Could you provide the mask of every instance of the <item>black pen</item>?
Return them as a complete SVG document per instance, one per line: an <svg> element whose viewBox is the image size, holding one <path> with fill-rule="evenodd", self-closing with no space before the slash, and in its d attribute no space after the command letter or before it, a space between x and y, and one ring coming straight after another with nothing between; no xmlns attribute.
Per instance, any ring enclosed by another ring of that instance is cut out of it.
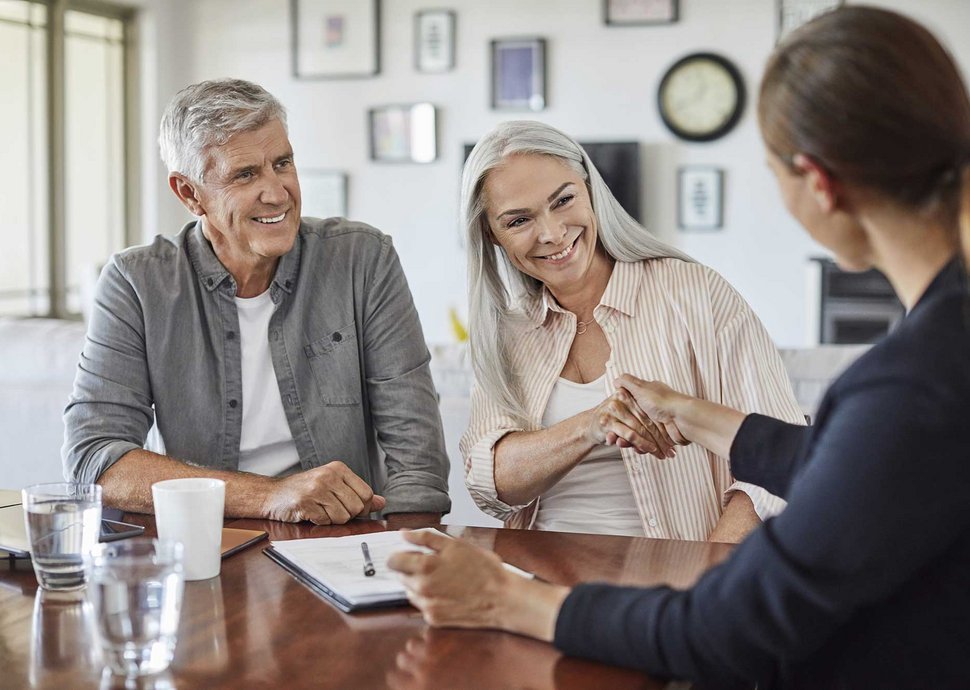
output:
<svg viewBox="0 0 970 690"><path fill-rule="evenodd" d="M376 571L371 558L368 547L366 542L361 542L361 547L364 559L364 576L375 576Z"/></svg>

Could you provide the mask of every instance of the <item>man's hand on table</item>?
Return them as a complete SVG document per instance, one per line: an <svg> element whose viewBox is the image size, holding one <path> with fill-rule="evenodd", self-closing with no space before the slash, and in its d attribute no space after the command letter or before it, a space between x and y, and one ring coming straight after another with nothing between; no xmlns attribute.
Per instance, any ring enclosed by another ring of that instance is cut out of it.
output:
<svg viewBox="0 0 970 690"><path fill-rule="evenodd" d="M364 517L383 508L386 502L384 498L374 493L364 480L353 473L343 462L333 461L328 464L275 480L265 499L264 512L267 518L287 522L309 521L320 525L343 524L356 517Z"/></svg>

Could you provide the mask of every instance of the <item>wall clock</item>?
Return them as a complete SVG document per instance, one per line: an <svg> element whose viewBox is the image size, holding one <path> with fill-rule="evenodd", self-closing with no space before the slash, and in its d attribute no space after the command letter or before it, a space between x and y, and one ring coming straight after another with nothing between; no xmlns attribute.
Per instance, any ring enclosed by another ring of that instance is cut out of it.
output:
<svg viewBox="0 0 970 690"><path fill-rule="evenodd" d="M730 132L740 119L745 103L745 92L743 78L735 65L724 57L710 53L695 53L683 57L671 66L664 75L658 88L657 98L659 111L664 124L678 137L688 141L703 142L715 140Z"/></svg>

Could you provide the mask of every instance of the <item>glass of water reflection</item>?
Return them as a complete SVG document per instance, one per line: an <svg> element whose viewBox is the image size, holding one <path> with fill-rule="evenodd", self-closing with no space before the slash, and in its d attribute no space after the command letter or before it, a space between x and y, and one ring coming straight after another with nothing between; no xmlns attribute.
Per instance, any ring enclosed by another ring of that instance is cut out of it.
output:
<svg viewBox="0 0 970 690"><path fill-rule="evenodd" d="M94 484L52 483L29 486L22 490L26 526L33 566L39 584L46 590L65 591L81 589L86 583L91 553L98 542L100 531L102 488Z"/></svg>
<svg viewBox="0 0 970 690"><path fill-rule="evenodd" d="M134 539L98 545L93 554L92 591L104 661L113 674L129 678L158 673L166 669L173 658L183 595L182 545L178 542L145 538Z"/></svg>

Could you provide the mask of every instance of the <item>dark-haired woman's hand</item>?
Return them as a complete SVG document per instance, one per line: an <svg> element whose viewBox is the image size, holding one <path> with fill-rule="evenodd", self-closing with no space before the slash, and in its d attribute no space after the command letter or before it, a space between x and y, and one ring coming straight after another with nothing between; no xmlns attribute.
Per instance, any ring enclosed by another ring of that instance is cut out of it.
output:
<svg viewBox="0 0 970 690"><path fill-rule="evenodd" d="M675 442L661 423L657 424L639 408L635 400L627 390L620 389L587 413L589 420L586 434L589 441L601 445L613 445L623 448L634 448L639 454L651 454L660 459L675 457Z"/></svg>
<svg viewBox="0 0 970 690"><path fill-rule="evenodd" d="M690 443L677 424L677 414L684 404L692 400L691 396L680 393L659 381L646 381L625 373L615 381L615 385L630 396L639 412L665 431L674 444L685 445Z"/></svg>

